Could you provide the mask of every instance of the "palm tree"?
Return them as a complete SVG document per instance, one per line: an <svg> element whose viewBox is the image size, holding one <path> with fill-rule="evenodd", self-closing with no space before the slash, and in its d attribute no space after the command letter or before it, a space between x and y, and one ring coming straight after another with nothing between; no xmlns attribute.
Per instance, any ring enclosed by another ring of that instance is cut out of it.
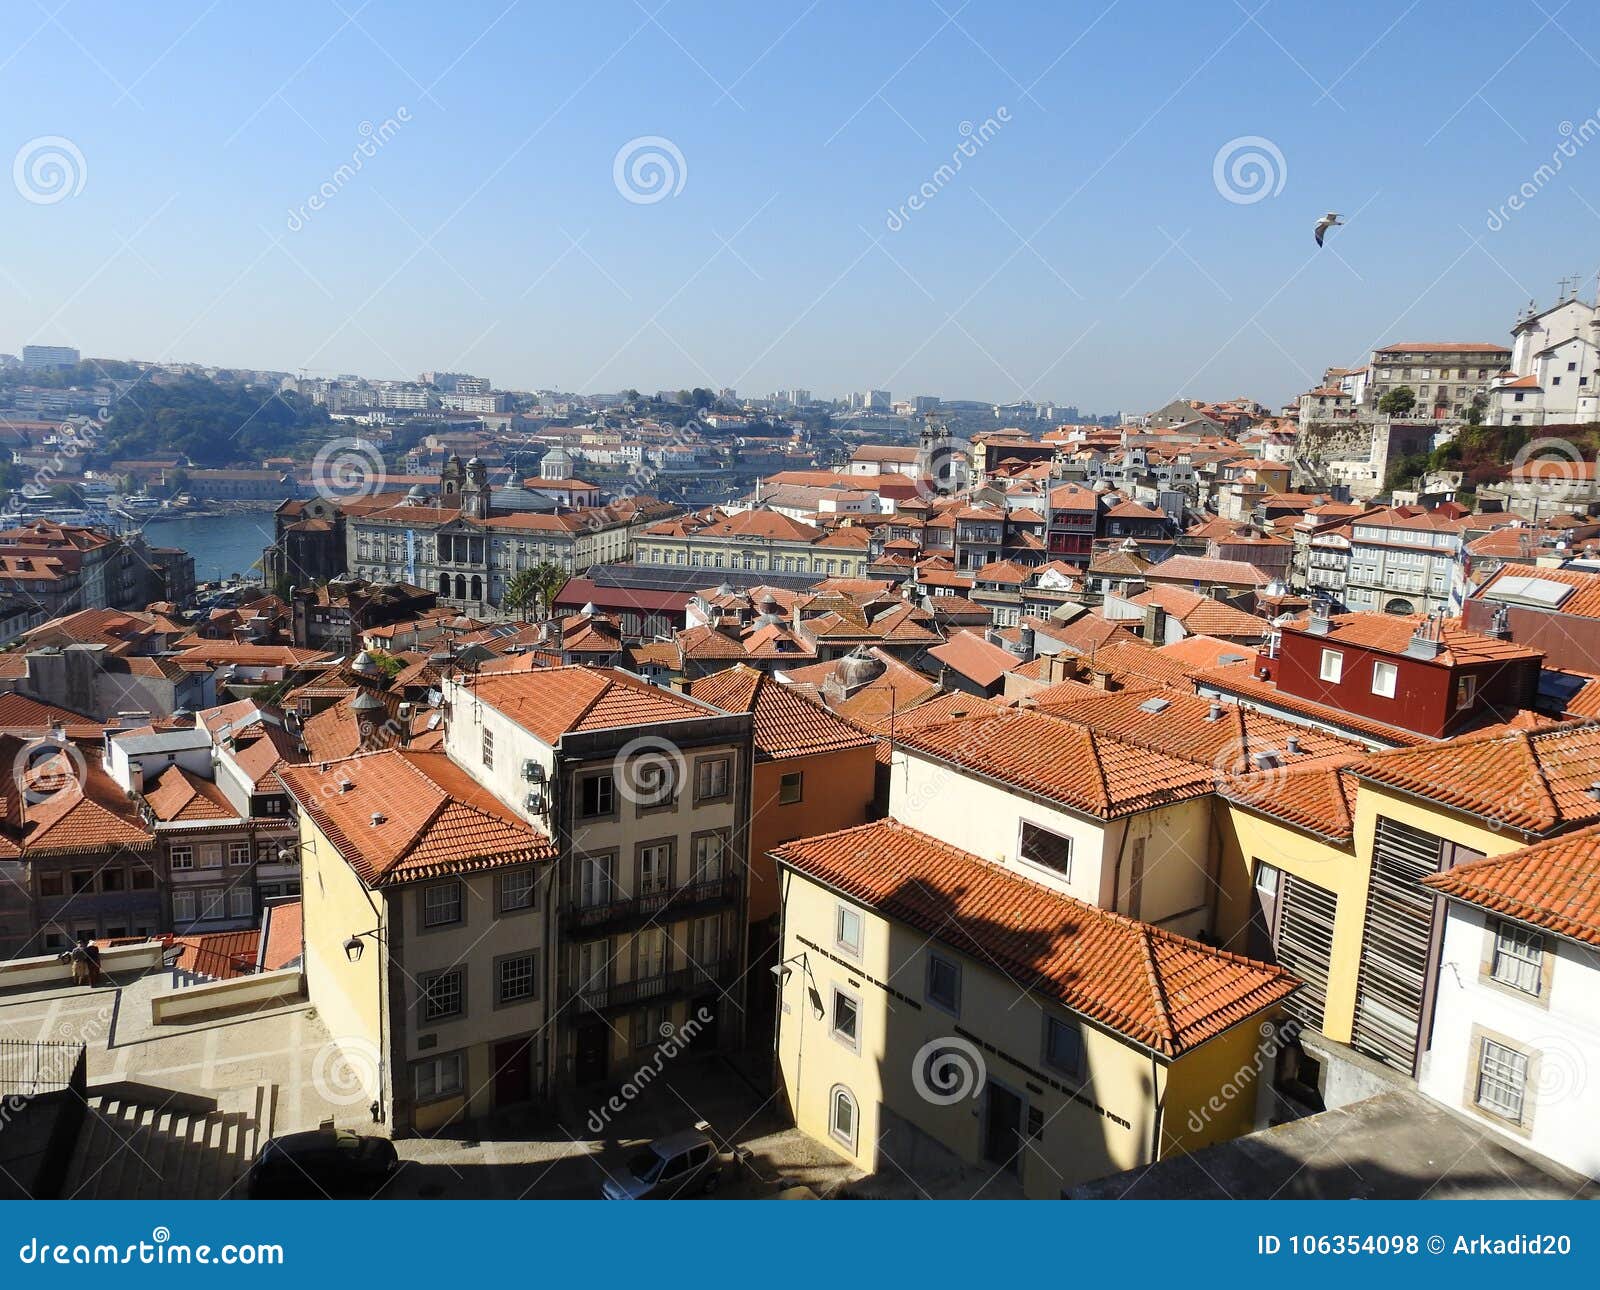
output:
<svg viewBox="0 0 1600 1290"><path fill-rule="evenodd" d="M526 612L531 607L536 609L538 616L548 617L554 600L567 580L567 576L561 568L547 561L516 572L508 582L502 602L509 608Z"/></svg>

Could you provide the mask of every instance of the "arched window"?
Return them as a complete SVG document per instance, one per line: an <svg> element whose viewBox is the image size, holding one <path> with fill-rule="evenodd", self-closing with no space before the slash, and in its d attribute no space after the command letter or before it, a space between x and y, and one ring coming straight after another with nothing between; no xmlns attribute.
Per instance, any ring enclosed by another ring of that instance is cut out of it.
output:
<svg viewBox="0 0 1600 1290"><path fill-rule="evenodd" d="M855 1098L848 1088L841 1084L833 1087L830 1093L829 1130L832 1137L852 1153L856 1152L858 1129L858 1108Z"/></svg>
<svg viewBox="0 0 1600 1290"><path fill-rule="evenodd" d="M482 597L482 583L481 579L478 575L474 575L471 580L471 599L474 601L481 601Z"/></svg>
<svg viewBox="0 0 1600 1290"><path fill-rule="evenodd" d="M466 598L466 582L463 575L457 574L455 580L455 598L464 601Z"/></svg>
<svg viewBox="0 0 1600 1290"><path fill-rule="evenodd" d="M439 581L439 594L447 599L450 595L450 578L448 574L441 574Z"/></svg>

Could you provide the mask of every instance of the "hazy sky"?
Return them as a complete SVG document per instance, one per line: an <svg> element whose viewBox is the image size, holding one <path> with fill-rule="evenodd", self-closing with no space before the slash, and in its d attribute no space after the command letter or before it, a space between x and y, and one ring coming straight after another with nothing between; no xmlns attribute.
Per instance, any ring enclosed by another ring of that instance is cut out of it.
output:
<svg viewBox="0 0 1600 1290"><path fill-rule="evenodd" d="M1094 410L1148 408L1174 395L1283 399L1378 343L1409 339L1501 339L1528 298L1549 302L1560 275L1600 269L1600 54L1592 6L1548 0L1360 4L906 3L396 3L173 0L156 6L53 0L9 9L0 75L13 186L0 185L0 349L68 342L91 354L403 378L432 367L482 372L502 385L586 390L732 385L749 394L800 384L823 396L871 386L955 398L1051 398ZM625 144L645 138L673 171L663 191L630 170ZM1310 226L1327 209L1349 218L1318 253ZM1269 169L1230 176L1230 141ZM1526 183L1525 209L1498 211Z"/></svg>

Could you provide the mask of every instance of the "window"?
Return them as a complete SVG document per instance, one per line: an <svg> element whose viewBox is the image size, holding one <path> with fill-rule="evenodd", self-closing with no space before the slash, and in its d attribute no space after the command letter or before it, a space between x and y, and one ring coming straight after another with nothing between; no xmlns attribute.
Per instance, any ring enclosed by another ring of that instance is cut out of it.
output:
<svg viewBox="0 0 1600 1290"><path fill-rule="evenodd" d="M64 893L64 887L63 876L58 873L41 874L39 881L39 889L41 897L61 897Z"/></svg>
<svg viewBox="0 0 1600 1290"><path fill-rule="evenodd" d="M830 1098L830 1135L853 1153L856 1149L857 1119L857 1107L855 1099L848 1089L841 1085L833 1087Z"/></svg>
<svg viewBox="0 0 1600 1290"><path fill-rule="evenodd" d="M1485 1037L1481 1044L1475 1102L1482 1108L1517 1123L1522 1121L1528 1062L1526 1055Z"/></svg>
<svg viewBox="0 0 1600 1290"><path fill-rule="evenodd" d="M607 773L588 777L582 781L581 796L581 816L588 818L608 816L615 812L615 794L613 777Z"/></svg>
<svg viewBox="0 0 1600 1290"><path fill-rule="evenodd" d="M496 1004L507 1004L536 999L538 995L537 959L533 954L525 954L498 959L496 966Z"/></svg>
<svg viewBox="0 0 1600 1290"><path fill-rule="evenodd" d="M146 867L139 867L132 870L131 881L132 890L155 890L155 876L154 871Z"/></svg>
<svg viewBox="0 0 1600 1290"><path fill-rule="evenodd" d="M656 1041L670 1036L673 1031L667 1005L657 1004L643 1008L633 1015L629 1027L633 1045L637 1049L644 1049Z"/></svg>
<svg viewBox="0 0 1600 1290"><path fill-rule="evenodd" d="M494 764L494 734L491 728L485 727L482 732L481 739L481 755L482 765L486 768L492 769Z"/></svg>
<svg viewBox="0 0 1600 1290"><path fill-rule="evenodd" d="M228 861L231 866L247 866L251 864L251 848L249 842L234 842L229 844L228 851Z"/></svg>
<svg viewBox="0 0 1600 1290"><path fill-rule="evenodd" d="M859 1001L836 988L833 991L833 1005L831 1031L834 1037L853 1051L859 1052Z"/></svg>
<svg viewBox="0 0 1600 1290"><path fill-rule="evenodd" d="M1494 980L1531 995L1538 996L1541 992L1544 958L1543 935L1501 921L1495 925L1491 975Z"/></svg>
<svg viewBox="0 0 1600 1290"><path fill-rule="evenodd" d="M1076 1077L1082 1073L1083 1057L1082 1033L1074 1026L1048 1015L1045 1019L1044 1052L1042 1057L1046 1065L1061 1073Z"/></svg>
<svg viewBox="0 0 1600 1290"><path fill-rule="evenodd" d="M860 911L842 904L837 907L835 940L837 947L854 956L859 956L862 948L862 921Z"/></svg>
<svg viewBox="0 0 1600 1290"><path fill-rule="evenodd" d="M723 870L723 851L726 843L722 833L706 833L697 835L693 838L693 870L690 881L696 885L718 882L721 878Z"/></svg>
<svg viewBox="0 0 1600 1290"><path fill-rule="evenodd" d="M248 918L254 913L253 893L249 887L235 887L229 891L229 912L231 917L238 918Z"/></svg>
<svg viewBox="0 0 1600 1290"><path fill-rule="evenodd" d="M700 761L696 766L695 797L697 801L725 797L729 791L729 767L730 763L728 758L713 758Z"/></svg>
<svg viewBox="0 0 1600 1290"><path fill-rule="evenodd" d="M1343 659L1342 652L1325 648L1321 653L1319 679L1331 683L1337 683L1341 680Z"/></svg>
<svg viewBox="0 0 1600 1290"><path fill-rule="evenodd" d="M930 952L927 967L926 996L928 1002L952 1014L959 1014L960 1004L961 970L960 964Z"/></svg>
<svg viewBox="0 0 1600 1290"><path fill-rule="evenodd" d="M200 855L200 869L221 869L223 862L222 850L220 846L206 846L201 848Z"/></svg>
<svg viewBox="0 0 1600 1290"><path fill-rule="evenodd" d="M424 975L419 979L420 995L419 999L421 1021L427 1023L459 1016L463 1012L464 996L464 968L459 966L440 972Z"/></svg>
<svg viewBox="0 0 1600 1290"><path fill-rule="evenodd" d="M1053 870L1070 880L1071 874L1072 840L1024 820L1020 825L1020 833L1018 854L1022 860Z"/></svg>
<svg viewBox="0 0 1600 1290"><path fill-rule="evenodd" d="M1378 661L1373 666L1371 692L1381 697L1394 698L1396 693L1398 669L1394 663Z"/></svg>
<svg viewBox="0 0 1600 1290"><path fill-rule="evenodd" d="M195 893L191 890L177 890L172 893L174 922L179 924L193 922L195 915Z"/></svg>
<svg viewBox="0 0 1600 1290"><path fill-rule="evenodd" d="M189 846L175 846L170 849L169 856L172 869L177 870L188 870L193 869L193 848Z"/></svg>
<svg viewBox="0 0 1600 1290"><path fill-rule="evenodd" d="M118 892L125 889L125 871L118 869L105 869L100 873L101 887L102 892Z"/></svg>
<svg viewBox="0 0 1600 1290"><path fill-rule="evenodd" d="M803 772L790 772L781 776L778 798L779 804L792 804L800 802L803 796Z"/></svg>
<svg viewBox="0 0 1600 1290"><path fill-rule="evenodd" d="M641 846L638 853L638 870L636 895L648 895L667 891L671 882L672 849L670 841Z"/></svg>
<svg viewBox="0 0 1600 1290"><path fill-rule="evenodd" d="M1456 689L1456 709L1462 709L1470 707L1475 703L1476 683L1475 677L1469 675L1458 678Z"/></svg>
<svg viewBox="0 0 1600 1290"><path fill-rule="evenodd" d="M651 809L671 806L675 800L678 788L675 765L652 754L647 754L636 759L631 770L632 777L637 786L637 802L640 809Z"/></svg>
<svg viewBox="0 0 1600 1290"><path fill-rule="evenodd" d="M535 874L532 868L514 870L500 876L498 880L498 909L501 914L513 913L534 908L535 894Z"/></svg>
<svg viewBox="0 0 1600 1290"><path fill-rule="evenodd" d="M452 881L427 887L423 891L422 923L425 928L449 925L460 922L462 917L461 883Z"/></svg>
<svg viewBox="0 0 1600 1290"><path fill-rule="evenodd" d="M426 1102L461 1093L462 1088L462 1059L460 1054L450 1054L417 1063L413 1068L415 1097L418 1102Z"/></svg>

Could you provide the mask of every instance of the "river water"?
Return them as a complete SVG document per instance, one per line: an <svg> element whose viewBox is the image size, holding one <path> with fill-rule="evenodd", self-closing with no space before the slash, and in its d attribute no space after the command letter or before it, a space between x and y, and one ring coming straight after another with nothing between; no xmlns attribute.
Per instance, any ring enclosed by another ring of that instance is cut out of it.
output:
<svg viewBox="0 0 1600 1290"><path fill-rule="evenodd" d="M179 547L194 555L196 580L213 581L240 575L261 577L257 564L263 551L272 541L274 525L271 512L154 519L143 527L143 533L152 545Z"/></svg>

